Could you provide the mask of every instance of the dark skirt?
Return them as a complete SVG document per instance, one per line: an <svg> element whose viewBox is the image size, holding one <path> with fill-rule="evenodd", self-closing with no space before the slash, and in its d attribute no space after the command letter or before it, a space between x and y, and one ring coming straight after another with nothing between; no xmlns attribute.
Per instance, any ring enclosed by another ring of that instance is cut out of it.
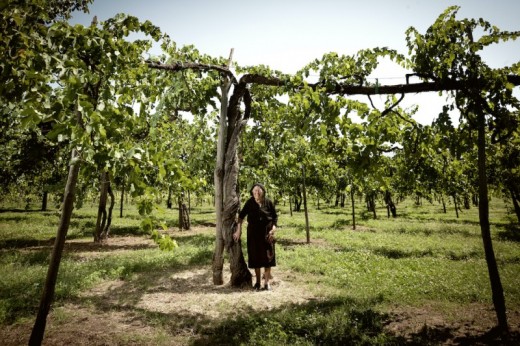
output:
<svg viewBox="0 0 520 346"><path fill-rule="evenodd" d="M272 267L276 266L275 247L275 243L269 243L266 239L266 231L271 229L273 226L259 225L248 223L247 230L247 240L248 262L248 267L252 269L255 268Z"/></svg>

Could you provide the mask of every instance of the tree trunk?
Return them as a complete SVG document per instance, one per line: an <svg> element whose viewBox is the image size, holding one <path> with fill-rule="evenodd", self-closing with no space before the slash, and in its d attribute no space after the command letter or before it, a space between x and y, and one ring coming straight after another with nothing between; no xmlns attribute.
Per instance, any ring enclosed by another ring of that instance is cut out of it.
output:
<svg viewBox="0 0 520 346"><path fill-rule="evenodd" d="M48 191L43 191L42 198L42 204L41 211L47 211L48 197Z"/></svg>
<svg viewBox="0 0 520 346"><path fill-rule="evenodd" d="M464 209L469 210L470 208L470 200L469 195L465 194L464 193L463 199Z"/></svg>
<svg viewBox="0 0 520 346"><path fill-rule="evenodd" d="M289 203L290 209L289 207L290 213L291 218L293 216L292 201L292 196L289 195Z"/></svg>
<svg viewBox="0 0 520 346"><path fill-rule="evenodd" d="M441 194L441 203L442 201L443 211L445 215L447 213L446 204L444 198L443 194L442 196Z"/></svg>
<svg viewBox="0 0 520 346"><path fill-rule="evenodd" d="M308 213L307 203L306 188L306 183L305 179L306 177L305 170L305 166L302 165L302 169L303 187L303 200L305 212L306 230L306 238L307 244L310 244L310 231Z"/></svg>
<svg viewBox="0 0 520 346"><path fill-rule="evenodd" d="M123 210L125 189L125 185L124 181L123 181L121 193L120 204L120 218L123 218Z"/></svg>
<svg viewBox="0 0 520 346"><path fill-rule="evenodd" d="M297 184L296 189L294 196L294 211L299 212L301 211L301 206L303 198L302 195L301 190L299 184L298 186Z"/></svg>
<svg viewBox="0 0 520 346"><path fill-rule="evenodd" d="M188 208L187 207L185 203L183 203L182 195L180 195L178 199L179 220L179 227L181 231L184 230L189 230L191 227Z"/></svg>
<svg viewBox="0 0 520 346"><path fill-rule="evenodd" d="M385 201L387 206L388 218L390 217L390 212L394 218L397 216L396 208L394 203L391 197L391 195L389 191L386 191L385 194Z"/></svg>
<svg viewBox="0 0 520 346"><path fill-rule="evenodd" d="M242 249L241 242L234 242L232 235L235 230L233 229L240 206L240 201L238 187L238 180L239 164L237 151L240 135L248 120L241 117L239 110L239 104L235 93L230 101L228 116L228 139L225 154L223 188L224 194L223 198L222 229L222 234L226 249L229 253L231 277L230 285L239 288L252 288L252 276L245 261ZM246 110L250 105L250 97L246 103ZM237 92L237 87L234 91Z"/></svg>
<svg viewBox="0 0 520 346"><path fill-rule="evenodd" d="M188 207L187 205L188 216L191 212L191 193L188 189Z"/></svg>
<svg viewBox="0 0 520 346"><path fill-rule="evenodd" d="M173 205L172 198L172 189L173 188L169 187L168 192L167 205L167 209L172 209Z"/></svg>
<svg viewBox="0 0 520 346"><path fill-rule="evenodd" d="M67 234L74 205L75 190L79 171L79 160L76 160L77 156L77 152L74 148L72 151L68 177L65 189L64 198L62 206L62 211L56 237L54 244L46 279L41 299L39 308L29 341L29 345L41 345L46 327L46 320L54 295L57 278L63 250Z"/></svg>
<svg viewBox="0 0 520 346"><path fill-rule="evenodd" d="M98 212L95 231L94 232L94 241L98 242L102 241L102 234L106 224L107 216L106 205L107 201L109 180L109 172L102 172L100 175L100 196L98 208Z"/></svg>
<svg viewBox="0 0 520 346"><path fill-rule="evenodd" d="M109 236L110 229L112 217L113 210L115 203L115 197L111 187L110 179L107 185L107 190L108 194L110 197L110 204L107 217L106 224L101 235L101 239L107 239Z"/></svg>
<svg viewBox="0 0 520 346"><path fill-rule="evenodd" d="M355 210L354 186L352 184L350 193L351 199L352 216L352 220L353 228L351 229L355 230L356 228Z"/></svg>
<svg viewBox="0 0 520 346"><path fill-rule="evenodd" d="M479 191L479 215L481 231L486 260L489 274L492 292L492 298L498 321L498 327L506 337L509 333L509 329L507 320L505 300L503 290L494 252L491 236L489 218L488 189L487 185L486 164L486 131L485 116L483 112L478 111L478 137L477 141L478 149L478 169Z"/></svg>
<svg viewBox="0 0 520 346"><path fill-rule="evenodd" d="M514 188L509 188L509 190L511 194L512 200L514 207L515 213L517 217L518 222L520 223L520 202L519 204L520 198L520 194L513 189Z"/></svg>
<svg viewBox="0 0 520 346"><path fill-rule="evenodd" d="M478 207L479 204L478 199L478 194L473 194L472 198L472 202L475 207Z"/></svg>
<svg viewBox="0 0 520 346"><path fill-rule="evenodd" d="M457 197L454 193L453 198L454 202L454 206L456 213L457 220L459 217L459 210L457 201Z"/></svg>
<svg viewBox="0 0 520 346"><path fill-rule="evenodd" d="M228 251L230 256L231 283L232 287L252 287L252 276L247 267L242 251L241 242L234 242L232 235L234 231L233 224L235 223L240 204L238 189L238 175L239 165L237 151L239 138L250 114L251 98L249 92L246 87L247 83L241 81L234 89L233 95L228 99L231 83L228 77L224 77L221 87L221 110L217 148L217 161L214 175L215 183L215 201L217 221L215 250L213 258L213 282L218 285L223 283L224 248ZM243 119L240 113L240 103L242 99L245 104L245 114ZM230 55L229 64L231 61L233 50Z"/></svg>
<svg viewBox="0 0 520 346"><path fill-rule="evenodd" d="M374 220L377 219L376 208L375 198L373 193L369 193L366 197L367 205L367 209L369 212L372 211Z"/></svg>

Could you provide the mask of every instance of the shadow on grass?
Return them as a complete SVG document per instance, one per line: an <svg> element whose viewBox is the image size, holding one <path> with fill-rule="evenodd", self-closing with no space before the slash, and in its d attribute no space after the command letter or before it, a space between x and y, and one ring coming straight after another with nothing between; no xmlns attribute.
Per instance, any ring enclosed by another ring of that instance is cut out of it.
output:
<svg viewBox="0 0 520 346"><path fill-rule="evenodd" d="M330 209L326 210L322 210L321 213L329 215L345 215L350 214L350 210L344 209Z"/></svg>
<svg viewBox="0 0 520 346"><path fill-rule="evenodd" d="M212 315L190 310L160 307L159 311L147 308L145 292L149 294L159 293L192 294L215 294L215 290L208 286L206 271L187 277L172 278L167 274L189 269L189 266L181 266L169 272L164 270L152 272L136 280L131 281L100 295L74 298L78 304L94 306L100 313L118 311L129 315L134 323L158 327L174 335L191 335L189 345L286 345L290 344L307 345L430 345L447 344L470 345L476 344L489 345L517 345L519 340L519 334L513 334L510 343L501 342L499 335L492 330L484 333L471 335L465 334L450 326L425 326L415 333L404 335L397 335L384 327L392 322L390 315L377 311L374 307L382 302L382 297L366 300L356 300L351 298L341 297L310 301L302 304L287 304L274 309L256 311L249 305L238 306L217 318L209 317ZM231 288L217 291L222 294L235 292Z"/></svg>
<svg viewBox="0 0 520 346"><path fill-rule="evenodd" d="M463 253L449 252L445 254L434 253L431 249L419 250L411 250L409 251L384 247L372 249L372 253L391 259L416 258L445 256L448 259L454 261L466 261L472 259L480 259L483 257L483 253L479 251L471 251L467 253Z"/></svg>
<svg viewBox="0 0 520 346"><path fill-rule="evenodd" d="M21 253L16 249L11 249L5 250L0 252L0 263L7 263L24 266L34 266L36 265L45 266L49 264L49 262L51 251L51 247L45 248L39 248L32 251L26 251Z"/></svg>
<svg viewBox="0 0 520 346"><path fill-rule="evenodd" d="M191 220L192 226L196 226L211 227L213 228L216 227L216 223L214 222L203 220Z"/></svg>
<svg viewBox="0 0 520 346"><path fill-rule="evenodd" d="M433 254L432 250L416 251L407 251L391 248L381 247L383 248L378 248L371 250L374 254L386 257L390 259L415 258L426 257L434 255Z"/></svg>
<svg viewBox="0 0 520 346"><path fill-rule="evenodd" d="M277 246L281 246L284 248L290 248L298 246L307 245L311 245L307 243L306 239L296 239L278 238L276 242ZM312 240L311 243L312 245Z"/></svg>
<svg viewBox="0 0 520 346"><path fill-rule="evenodd" d="M0 214L3 213L51 213L48 211L43 211L39 209L30 210L32 209L30 209L28 210L16 208L10 209L1 209L0 207Z"/></svg>
<svg viewBox="0 0 520 346"><path fill-rule="evenodd" d="M206 285L198 285L199 280L207 281L207 273L180 280L190 281L170 288L167 284L157 285L157 281L164 282L164 273L155 273L139 281L131 282L102 295L75 299L80 305L87 304L93 306L101 312L121 311L131 316L133 321L170 331L174 335L188 334L192 336L189 345L277 345L300 344L323 345L373 345L408 344L403 337L391 335L384 327L388 321L388 315L378 312L374 308L378 301L358 301L347 298L333 298L325 300L316 300L301 304L287 304L276 309L264 310L255 310L246 304L236 307L217 318L210 318L211 315L184 309L167 308L160 311L151 310L141 305L144 301L143 291L150 293L160 293L165 291L182 294L205 293L214 294L214 290L208 289ZM220 293L233 292L233 290L220 290ZM175 287L184 287L176 291Z"/></svg>
<svg viewBox="0 0 520 346"><path fill-rule="evenodd" d="M420 222L432 222L436 223L438 222L456 224L460 225L461 224L467 225L480 226L480 222L478 220L476 221L453 218L442 220L439 219L434 216L426 217L422 217L418 218L413 216L406 218L402 217L402 219L411 220L411 221Z"/></svg>
<svg viewBox="0 0 520 346"><path fill-rule="evenodd" d="M55 237L51 237L47 239L38 239L30 237L22 237L20 238L13 238L0 240L0 249L19 249L46 246L53 246L54 244ZM123 227L115 226L111 227L110 236L145 236L149 234L137 226L125 226ZM78 230L69 230L66 240L81 239L87 237L93 237L94 227L83 227Z"/></svg>
<svg viewBox="0 0 520 346"><path fill-rule="evenodd" d="M115 244L111 244L110 239L105 243L96 243L92 240L91 242L71 243L65 243L64 251L71 253L80 252L84 253L89 252L111 252L120 250L133 251L147 249L156 249L158 245L152 244L128 244L123 245Z"/></svg>
<svg viewBox="0 0 520 346"><path fill-rule="evenodd" d="M83 261L76 265L68 265L65 261L60 271L59 283L55 295L55 301L59 302L68 299L76 299L78 292L88 290L95 284L105 280L111 280L132 277L136 274L144 273L146 275L138 275L136 280L124 281L121 288L109 292L105 298L111 300L115 297L119 300L134 303L140 300L144 293L148 292L158 285L159 281L177 271L186 270L189 266L179 262L175 257L157 258L151 258L146 261L146 257L126 258L114 258L108 261L106 255L89 261ZM0 286L0 324L10 324L15 322L20 318L28 317L36 313L38 301L41 295L41 288L45 278L45 271L39 271L37 275L33 274L10 279ZM41 251L35 252L27 257L23 256L25 264L35 265L40 264L47 265L49 252ZM78 245L87 247L87 249L77 247L78 244L70 244L80 251L88 251L91 245L93 250L97 245L109 251L121 248L133 250L138 250L140 246L127 247L115 246L109 247L97 244L90 243ZM202 255L197 252L192 254L193 258L206 258L205 264L209 266L208 254L204 250ZM68 248L65 259L75 261L74 256ZM89 297L86 301L93 299L102 299Z"/></svg>
<svg viewBox="0 0 520 346"><path fill-rule="evenodd" d="M76 219L78 220L87 219L92 220L96 218L96 214L80 214L73 212L71 218L72 220Z"/></svg>
<svg viewBox="0 0 520 346"><path fill-rule="evenodd" d="M351 224L351 220L349 219L339 219L337 220L336 220L332 223L331 228L336 230L344 228L346 226L350 226Z"/></svg>
<svg viewBox="0 0 520 346"><path fill-rule="evenodd" d="M506 226L504 231L499 231L498 233L498 237L500 240L504 240L516 242L520 242L520 225L516 224L510 224Z"/></svg>
<svg viewBox="0 0 520 346"><path fill-rule="evenodd" d="M48 211L44 212L35 210L36 211L15 211L9 210L11 211L0 211L0 221L5 222L19 222L23 221L32 220L36 217L40 220L46 220L46 218L52 218L58 220L60 215L53 211Z"/></svg>
<svg viewBox="0 0 520 346"><path fill-rule="evenodd" d="M179 245L193 245L199 248L205 246L213 246L215 241L215 235L212 233L203 234L205 233L193 234L182 234L185 232L181 231L174 233L170 234L172 238L176 240Z"/></svg>
<svg viewBox="0 0 520 346"><path fill-rule="evenodd" d="M144 236L150 234L147 232L139 226L111 226L110 229L110 234L114 236Z"/></svg>
<svg viewBox="0 0 520 346"><path fill-rule="evenodd" d="M445 344L447 343L455 345L484 345L509 346L520 345L520 333L516 332L512 332L509 336L509 339L504 339L499 330L495 327L483 333L472 335L456 336L457 331L453 328L441 326L435 327L425 326L416 333L410 335L407 344L414 345L430 345Z"/></svg>
<svg viewBox="0 0 520 346"><path fill-rule="evenodd" d="M198 331L200 336L192 342L192 345L255 345L259 344L268 345L308 344L315 345L349 345L404 344L404 338L389 335L383 330L387 315L374 311L373 306L374 302L364 303L345 298L333 298L325 301L314 301L304 304L292 304L268 311L247 311L236 318L232 318L212 323Z"/></svg>
<svg viewBox="0 0 520 346"><path fill-rule="evenodd" d="M31 247L42 246L53 244L53 239L45 240L41 240L33 238L27 238L15 238L0 240L0 249L19 249Z"/></svg>

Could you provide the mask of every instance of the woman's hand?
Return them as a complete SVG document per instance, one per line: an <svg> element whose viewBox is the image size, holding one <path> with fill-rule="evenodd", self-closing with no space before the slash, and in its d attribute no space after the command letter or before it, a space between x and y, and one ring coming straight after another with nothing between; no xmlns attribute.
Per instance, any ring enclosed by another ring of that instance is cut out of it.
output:
<svg viewBox="0 0 520 346"><path fill-rule="evenodd" d="M233 238L236 243L240 238L241 236L241 231L238 225L236 229L236 230L233 234Z"/></svg>
<svg viewBox="0 0 520 346"><path fill-rule="evenodd" d="M269 231L268 236L268 240L271 242L273 242L275 238L275 234L276 226L273 225L272 229Z"/></svg>

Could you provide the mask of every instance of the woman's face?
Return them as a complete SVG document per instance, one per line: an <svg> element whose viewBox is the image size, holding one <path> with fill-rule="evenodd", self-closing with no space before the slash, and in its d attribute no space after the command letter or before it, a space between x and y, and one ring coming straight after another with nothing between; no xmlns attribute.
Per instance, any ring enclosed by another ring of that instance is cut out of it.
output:
<svg viewBox="0 0 520 346"><path fill-rule="evenodd" d="M255 186L252 191L254 199L257 200L261 200L261 199L263 196L263 191L259 186Z"/></svg>

